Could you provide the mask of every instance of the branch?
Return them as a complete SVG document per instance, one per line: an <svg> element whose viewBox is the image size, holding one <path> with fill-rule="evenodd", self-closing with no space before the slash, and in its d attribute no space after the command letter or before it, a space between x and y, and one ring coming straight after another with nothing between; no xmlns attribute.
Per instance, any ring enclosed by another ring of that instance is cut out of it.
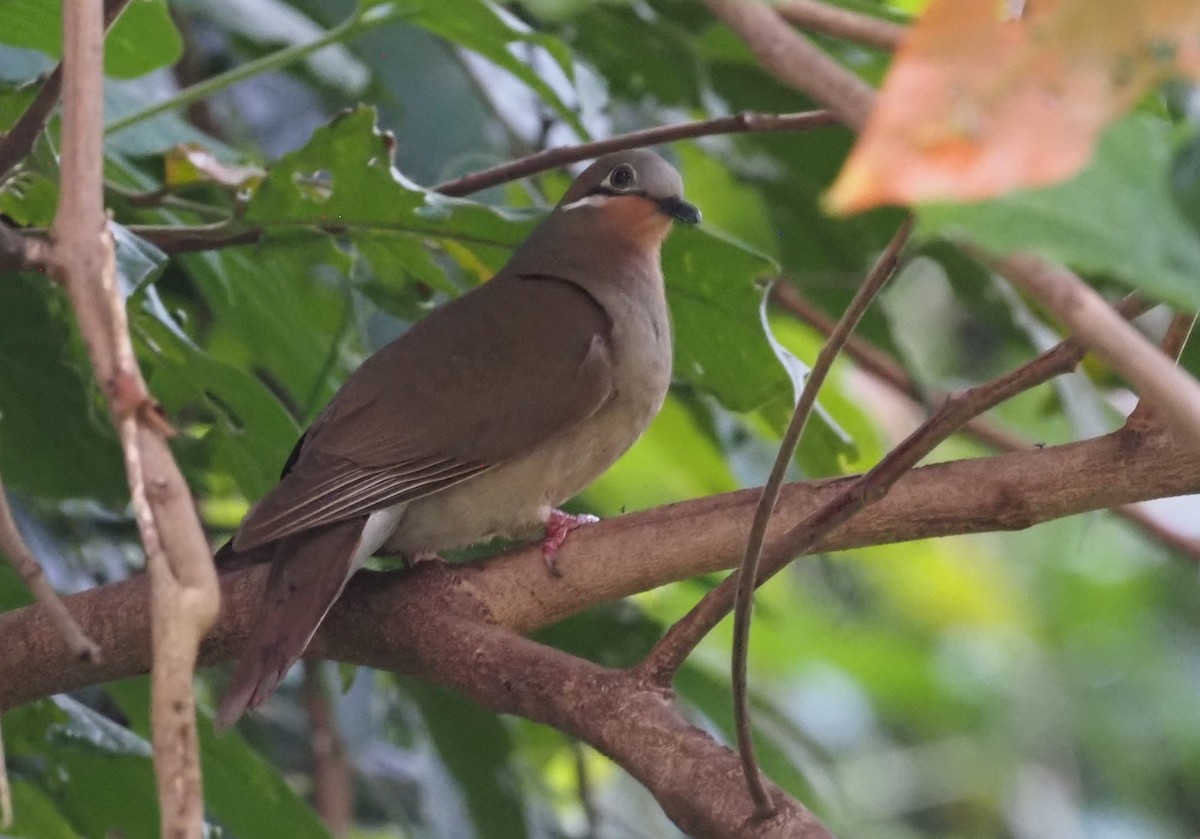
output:
<svg viewBox="0 0 1200 839"><path fill-rule="evenodd" d="M13 813L11 791L6 762L2 731L0 729L0 830L8 830L13 825Z"/></svg>
<svg viewBox="0 0 1200 839"><path fill-rule="evenodd" d="M21 535L11 512L4 487L0 481L0 552L4 553L29 590L51 619L63 641L75 656L83 660L94 660L101 654L98 645L85 634L66 609L58 595L47 581L36 559Z"/></svg>
<svg viewBox="0 0 1200 839"><path fill-rule="evenodd" d="M441 575L471 592L494 624L525 635L592 607L673 582L734 567L741 555L759 490L743 490L679 503L606 520L575 532L559 555L562 578L547 577L536 545L465 566L435 566L441 570L419 573L359 573L326 624L331 639L340 635L340 616L356 614L367 597L381 609L427 609L420 600L430 592L416 581ZM921 467L904 476L881 501L816 542L813 552L828 552L935 537L1027 528L1037 523L1122 504L1200 492L1200 454L1175 445L1168 435L1120 431L1088 441ZM64 602L87 633L102 646L103 662L79 663L62 645L52 624L40 609L27 607L0 614L0 712L40 697L146 672L149 665L146 577L140 577L64 597ZM257 610L266 568L222 575L223 609L201 649L200 664L212 665L236 656ZM787 528L830 501L859 478L850 476L790 484L784 488L768 538L769 548ZM394 654L378 639L366 647L376 655ZM1069 486L1060 479L1063 474L1073 475ZM351 654L344 660L367 663Z"/></svg>
<svg viewBox="0 0 1200 839"><path fill-rule="evenodd" d="M800 131L834 124L838 121L832 113L820 110L789 114L768 114L745 112L728 117L670 125L634 132L603 140L541 151L510 162L435 185L431 191L456 197L468 195L491 187L612 152L644 147L678 140L725 134Z"/></svg>
<svg viewBox="0 0 1200 839"><path fill-rule="evenodd" d="M845 346L845 353L863 370L920 406L925 405L926 397L904 369L883 350L857 335L850 335ZM1112 512L1144 531L1152 538L1200 563L1200 540L1185 536L1164 525L1136 506L1113 507ZM827 337L834 329L836 322L804 297L789 283L778 283L772 287L772 300L786 311ZM974 417L959 429L995 451L1009 452L1033 449L1031 443L984 417ZM1136 423L1132 419L1146 403L1140 403L1125 425L1145 431L1155 428L1150 422ZM1164 351L1168 351L1168 339L1164 339Z"/></svg>
<svg viewBox="0 0 1200 839"><path fill-rule="evenodd" d="M129 225L130 231L168 254L175 254L218 249L256 243L261 240L265 232L262 227L246 228L239 223L229 222L219 222L213 224L189 226L173 225ZM313 229L314 225L304 224L306 228Z"/></svg>
<svg viewBox="0 0 1200 839"><path fill-rule="evenodd" d="M0 137L0 183L14 167L28 156L37 140L44 130L59 99L62 85L62 63L60 62L45 78L34 98L6 134ZM104 0L104 29L109 28L130 0Z"/></svg>
<svg viewBox="0 0 1200 839"><path fill-rule="evenodd" d="M1071 271L1030 254L1017 254L996 261L974 248L968 249L1044 306L1085 346L1089 348L1126 379L1142 398L1147 400L1163 423L1180 436L1181 442L1200 448L1200 382L1184 371L1132 326L1117 316L1104 300Z"/></svg>
<svg viewBox="0 0 1200 839"><path fill-rule="evenodd" d="M153 672L151 717L162 836L174 839L202 836L203 808L192 686L197 646L215 617L218 608L215 568L189 492L164 440L170 429L148 392L130 342L124 302L117 286L114 247L103 203L103 20L96 2L64 2L64 54L61 182L71 188L62 190L54 221L49 266L69 297L99 385L108 400L113 423L121 441L133 508L147 557L152 595Z"/></svg>
<svg viewBox="0 0 1200 839"><path fill-rule="evenodd" d="M323 662L310 660L303 663L302 700L309 718L311 769L314 808L331 834L337 838L349 835L353 822L353 778L325 683Z"/></svg>
<svg viewBox="0 0 1200 839"><path fill-rule="evenodd" d="M804 386L777 452L772 470L759 498L742 562L735 574L736 588L731 670L734 716L737 741L746 780L759 817L766 818L773 810L773 804L767 796L759 771L754 747L748 708L747 675L750 624L753 608L753 594L767 528L793 457L815 403L817 395L841 349L870 304L895 272L899 254L906 244L912 229L912 217L908 216L904 221L880 256L823 346L806 378Z"/></svg>
<svg viewBox="0 0 1200 839"><path fill-rule="evenodd" d="M903 367L888 353L856 334L850 334L847 338L843 352L863 369L919 402L924 399L918 387ZM828 338L839 323L806 298L789 282L777 282L772 286L771 293L772 300L787 312Z"/></svg>
<svg viewBox="0 0 1200 839"><path fill-rule="evenodd" d="M35 236L23 235L0 220L0 272L20 270L33 270L43 273L48 270L50 262L50 247L46 241Z"/></svg>
<svg viewBox="0 0 1200 839"><path fill-rule="evenodd" d="M882 19L828 4L819 0L784 0L775 6L780 14L790 22L803 29L889 51L896 49L905 31L905 27Z"/></svg>
<svg viewBox="0 0 1200 839"><path fill-rule="evenodd" d="M728 780L741 772L736 756L682 721L665 691L629 673L606 670L507 634L504 630L527 633L600 603L733 565L741 552L757 491L749 490L685 502L609 520L577 532L560 553L561 579L546 576L537 546L465 566L431 564L406 573L359 573L321 628L309 654L421 675L460 691L486 707L547 723L598 748L647 785L675 821L692 835L714 835L705 824L731 825L718 811L727 806L749 821L753 815L748 797ZM816 543L814 550L829 551L943 535L1024 528L1042 521L1125 503L1200 491L1200 453L1176 446L1167 435L1118 432L1102 438L1039 450L928 466L906 473L884 499ZM68 608L105 652L101 664L79 663L64 650L44 612L30 606L0 615L0 710L34 699L144 672L151 661L146 642L150 628L148 580L142 576L65 598ZM221 576L223 609L200 652L200 662L211 665L235 657L257 612L268 568L261 567ZM792 484L783 492L768 545L779 544L783 532L841 494L854 477ZM719 836L749 836L739 827ZM479 626L477 614L485 615L492 625ZM679 747L678 761L664 753ZM694 796L702 781L708 794Z"/></svg>
<svg viewBox="0 0 1200 839"><path fill-rule="evenodd" d="M766 3L746 0L705 0L706 6L745 42L763 68L786 84L811 95L835 113L841 121L857 131L864 125L874 97L874 90L854 74L842 67L807 39L788 26L776 9Z"/></svg>
<svg viewBox="0 0 1200 839"><path fill-rule="evenodd" d="M1161 352L1177 364L1183 349L1195 325L1197 319L1195 314L1174 314L1160 345ZM1126 426L1134 428L1143 428L1158 422L1152 405L1144 399L1139 399L1133 410L1126 420Z"/></svg>
<svg viewBox="0 0 1200 839"><path fill-rule="evenodd" d="M765 554L763 569L755 584L760 585L797 557L814 549L828 533L883 498L900 478L969 419L1034 386L1073 369L1086 352L1077 340L1070 338L1022 366L987 383L948 397L937 411L866 474L843 483L843 489L782 536ZM637 667L650 678L665 685L695 647L732 609L737 581L731 575L702 598L690 612L674 624ZM1146 307L1132 295L1118 304L1124 317L1143 312Z"/></svg>

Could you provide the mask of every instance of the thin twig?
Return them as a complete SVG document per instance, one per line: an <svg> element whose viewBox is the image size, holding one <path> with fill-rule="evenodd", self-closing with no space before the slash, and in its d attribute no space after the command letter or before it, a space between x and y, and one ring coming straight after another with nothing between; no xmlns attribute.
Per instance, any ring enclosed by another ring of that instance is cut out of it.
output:
<svg viewBox="0 0 1200 839"><path fill-rule="evenodd" d="M1175 314L1160 344L1161 349L1165 356L1177 363L1196 322L1196 314ZM1128 428L1144 428L1158 422L1151 402L1140 398L1125 422Z"/></svg>
<svg viewBox="0 0 1200 839"><path fill-rule="evenodd" d="M43 273L47 271L50 265L51 249L46 240L33 236L23 235L0 220L0 271L31 270Z"/></svg>
<svg viewBox="0 0 1200 839"><path fill-rule="evenodd" d="M884 350L857 335L851 335L845 344L844 354L854 360L859 368L921 406L927 403L926 397L904 369ZM1149 536L1193 561L1200 562L1200 540L1183 535L1159 522L1136 505L1124 505L1111 508L1111 512L1146 532ZM777 283L772 289L772 298L780 307L827 337L836 325L834 320L805 298L789 283ZM960 430L992 449L1003 452L1025 451L1035 447L1032 443L981 415L968 421ZM1134 416L1144 409L1145 403L1140 401L1125 425L1149 429L1157 427L1153 422L1136 422ZM1180 336L1171 337L1171 329L1163 342L1164 351L1170 355L1174 345L1176 357L1182 346L1174 343Z"/></svg>
<svg viewBox="0 0 1200 839"><path fill-rule="evenodd" d="M725 118L680 124L631 133L605 140L539 152L502 165L483 170L433 187L432 191L454 197L458 197L612 151L637 148L673 140L734 133L801 131L836 123L836 118L828 110L790 114L744 113ZM170 254L211 250L256 243L266 234L264 228L244 226L236 222L220 222L212 224L186 226L174 225L130 225L129 229L164 252ZM345 225L314 225L308 223L299 226L337 234L346 230ZM28 230L23 239L35 241L46 234L45 230ZM0 268L5 267L4 239L0 237Z"/></svg>
<svg viewBox="0 0 1200 839"><path fill-rule="evenodd" d="M4 178L14 167L28 156L47 125L60 97L62 78L62 67L61 62L45 77L33 99L10 129L0 140L0 181Z"/></svg>
<svg viewBox="0 0 1200 839"><path fill-rule="evenodd" d="M36 559L21 535L11 511L4 486L0 481L0 553L4 553L29 590L46 611L65 643L81 661L98 662L101 654L99 646L87 636L70 614L57 594L46 579Z"/></svg>
<svg viewBox="0 0 1200 839"><path fill-rule="evenodd" d="M44 79L33 99L6 134L0 137L0 183L14 167L28 156L38 138L44 130L58 102L62 85L62 63L60 62ZM108 29L130 0L104 0L104 27Z"/></svg>
<svg viewBox="0 0 1200 839"><path fill-rule="evenodd" d="M969 245L965 248L1029 294L1049 311L1082 343L1126 379L1142 398L1148 400L1162 422L1179 437L1182 444L1200 447L1200 382L1181 369L1131 325L1117 316L1100 295L1069 270L1032 254L1017 254L998 260Z"/></svg>
<svg viewBox="0 0 1200 839"><path fill-rule="evenodd" d="M219 249L257 243L265 234L264 228L258 227L247 228L236 222L220 222L211 224L186 226L176 225L128 225L129 230L168 254L185 253ZM317 226L305 224L305 228L312 229Z"/></svg>
<svg viewBox="0 0 1200 839"><path fill-rule="evenodd" d="M1163 353L1169 358L1178 362L1184 348L1194 329L1197 319L1197 314L1180 313L1174 316L1160 344Z"/></svg>
<svg viewBox="0 0 1200 839"><path fill-rule="evenodd" d="M746 112L723 118L682 123L648 129L602 140L545 150L432 187L432 191L459 198L491 187L612 152L640 148L667 142L716 135L745 133L804 131L837 123L837 119L831 112L818 110L791 114L769 114Z"/></svg>
<svg viewBox="0 0 1200 839"><path fill-rule="evenodd" d="M129 189L114 183L105 183L105 193L135 207L161 207L189 212L219 221L228 220L232 213L226 208L184 198L178 195L179 188L167 185L145 191Z"/></svg>
<svg viewBox="0 0 1200 839"><path fill-rule="evenodd" d="M2 729L0 727L0 830L7 830L11 828L14 820L10 783L7 771Z"/></svg>
<svg viewBox="0 0 1200 839"><path fill-rule="evenodd" d="M748 704L748 651L755 585L767 527L777 503L786 473L816 401L816 397L841 349L869 306L895 271L900 253L908 241L912 228L912 217L908 216L903 222L874 265L820 351L807 377L801 394L779 447L771 473L760 495L741 566L734 574L736 588L732 653L732 674L733 708L738 747L748 787L760 817L768 817L775 809L761 778L754 746Z"/></svg>
<svg viewBox="0 0 1200 839"><path fill-rule="evenodd" d="M742 0L705 0L706 6L744 41L764 69L786 84L812 96L835 113L841 121L857 131L864 125L875 95L874 90L857 76L841 66L805 37L791 28L771 4Z"/></svg>
<svg viewBox="0 0 1200 839"><path fill-rule="evenodd" d="M889 51L896 49L905 31L905 27L882 19L828 4L819 0L784 0L775 5L780 14L791 23L805 30L846 40Z"/></svg>
<svg viewBox="0 0 1200 839"><path fill-rule="evenodd" d="M313 805L329 832L336 837L347 837L353 825L353 779L340 734L323 677L324 662L316 660L303 661L304 679L302 689L303 703L309 717L313 791Z"/></svg>
<svg viewBox="0 0 1200 839"><path fill-rule="evenodd" d="M1022 392L1075 368L1087 350L1076 338L1069 338L1022 366L980 386L949 396L931 416L866 474L846 481L843 489L767 546L756 585L760 585L797 557L809 551L826 534L887 494L890 487L919 461L972 418ZM668 685L680 665L703 638L733 607L737 581L731 575L703 598L695 607L668 630L637 668L643 676L659 684ZM1115 306L1123 318L1135 317L1150 306L1132 294Z"/></svg>
<svg viewBox="0 0 1200 839"><path fill-rule="evenodd" d="M600 834L600 814L595 802L590 773L587 763L587 751L585 745L578 740L572 738L570 745L574 760L577 792L580 804L584 812L587 827L585 835L588 839L596 839Z"/></svg>
<svg viewBox="0 0 1200 839"><path fill-rule="evenodd" d="M1113 512L1159 541L1168 548L1185 556L1193 561L1200 562L1200 538L1185 535L1170 527L1166 526L1140 507L1135 505L1124 505L1112 508Z"/></svg>
<svg viewBox="0 0 1200 839"><path fill-rule="evenodd" d="M858 335L852 334L847 337L843 352L860 367L893 387L906 393L919 402L922 398L918 387L905 369L886 352ZM806 298L789 282L777 282L771 289L772 300L787 312L815 329L827 338L832 334L838 322Z"/></svg>

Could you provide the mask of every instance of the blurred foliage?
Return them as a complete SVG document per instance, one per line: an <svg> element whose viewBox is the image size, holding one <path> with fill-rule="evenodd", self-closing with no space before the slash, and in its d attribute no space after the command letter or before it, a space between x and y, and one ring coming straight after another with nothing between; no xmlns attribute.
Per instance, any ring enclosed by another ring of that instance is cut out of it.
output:
<svg viewBox="0 0 1200 839"><path fill-rule="evenodd" d="M272 483L297 435L362 358L437 305L490 276L566 187L563 173L549 173L460 201L430 193L425 186L544 146L743 110L795 112L813 104L764 75L745 48L692 0L533 0L502 8L481 0L370 2L290 0L134 0L109 37L108 68L106 166L122 282L141 365L181 435L173 444L217 542ZM1124 522L1099 512L1020 532L884 547L805 559L762 590L752 645L752 692L765 770L844 837L918 837L1187 837L1200 825L1200 601L1193 567ZM707 219L703 229L676 231L663 251L677 344L675 385L660 418L624 459L585 492L578 505L608 515L760 483L792 400L822 340L812 328L764 303L770 281L793 283L812 303L836 317L899 221L894 210L834 221L818 208L851 142L845 130L715 137L666 148ZM998 249L1035 248L1067 262L1107 291L1133 288L1194 308L1200 297L1200 121L1195 97L1168 91L1111 129L1090 168L1070 183L970 207L922 207L915 257L865 319L859 333L899 359L929 398L1002 372L1044 347L1053 330L944 240L964 235ZM677 837L647 793L600 756L528 721L497 718L436 687L363 671L333 704L355 780L356 837ZM65 301L41 276L13 275L0 282L0 464L23 528L56 585L68 591L128 574L138 561L118 451ZM3 718L19 837L152 837L156 831L143 679L15 708ZM308 730L294 674L264 710L222 738L201 725L209 825L236 838L327 835L306 802L312 788ZM916 409L843 360L835 368L793 470L796 478L866 469L918 419ZM599 607L540 633L539 640L613 667L631 663L714 582L704 577ZM1093 366L999 407L994 418L1030 441L1054 443L1116 427L1127 396L1106 370ZM57 52L58 0L11 0L0 8L0 131L12 124ZM679 676L679 698L697 725L729 740L728 625L721 626ZM0 185L0 212L17 225L46 226L57 198L57 121L28 160ZM169 257L144 239L152 229L212 225L264 231L257 243ZM887 56L827 39L821 43L868 80L879 81ZM918 3L845 0L846 7L899 20ZM0 564L0 608L28 602L18 579ZM1196 528L1197 504L1187 499L1160 508L1175 526ZM983 454L972 440L952 439L937 459ZM190 85L216 78L208 97L174 108ZM202 706L211 707L222 673L199 675ZM1200 372L1194 344L1183 363Z"/></svg>

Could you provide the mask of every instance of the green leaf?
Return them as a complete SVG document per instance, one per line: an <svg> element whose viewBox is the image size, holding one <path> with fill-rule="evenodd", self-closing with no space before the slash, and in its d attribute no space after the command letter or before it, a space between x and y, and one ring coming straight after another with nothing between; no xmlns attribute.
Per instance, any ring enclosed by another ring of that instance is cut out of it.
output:
<svg viewBox="0 0 1200 839"><path fill-rule="evenodd" d="M64 299L50 286L44 276L12 272L0 281L0 472L9 486L48 498L88 496L110 501L125 497L123 458L102 403L93 390L87 363L71 336L72 314Z"/></svg>
<svg viewBox="0 0 1200 839"><path fill-rule="evenodd" d="M212 466L234 477L243 495L257 499L276 483L279 471L300 431L285 409L263 384L248 373L207 353L190 338L176 318L168 311L151 280L165 263L165 255L121 226L114 224L118 275L124 295L136 295L130 314L131 329L139 346L143 363L149 362L147 377L151 391L171 415L185 415L189 407L203 406L212 425L202 435Z"/></svg>
<svg viewBox="0 0 1200 839"><path fill-rule="evenodd" d="M677 390L669 395L658 415L637 443L585 490L582 496L590 510L602 515L611 515L700 496L733 490L738 484L713 437L697 418Z"/></svg>
<svg viewBox="0 0 1200 839"><path fill-rule="evenodd" d="M276 46L296 46L311 43L326 34L326 30L295 6L280 0L237 0L233 2L213 2L209 0L184 0L179 5L198 17L207 18L227 32L260 44ZM317 79L350 95L360 95L370 80L368 70L345 45L333 43L303 57L303 62Z"/></svg>
<svg viewBox="0 0 1200 839"><path fill-rule="evenodd" d="M383 231L359 233L353 237L356 253L361 258L356 264L355 278L356 288L366 294L379 308L405 321L414 322L430 312L439 292L453 296L458 293L458 288L448 281L445 270L435 262L425 242L419 237L406 234Z"/></svg>
<svg viewBox="0 0 1200 839"><path fill-rule="evenodd" d="M117 78L134 78L176 62L182 53L182 40L169 14L165 0L131 0L108 34L105 47L105 74ZM60 59L62 54L62 25L61 4L55 0L5 0L0 6L0 42L19 47L36 49L55 59Z"/></svg>
<svg viewBox="0 0 1200 839"><path fill-rule="evenodd" d="M1048 188L1019 192L992 201L962 205L928 205L919 209L918 234L963 238L1001 255L1025 250L1041 254L1084 272L1104 275L1128 287L1195 311L1200 305L1200 236L1185 220L1171 195L1167 176L1171 161L1171 125L1152 117L1135 114L1118 121L1103 135L1092 163L1072 181Z"/></svg>
<svg viewBox="0 0 1200 839"><path fill-rule="evenodd" d="M17 779L12 782L12 802L14 821L5 834L15 837L29 837L39 839L77 839L78 835L72 825L59 813L51 799L33 783Z"/></svg>
<svg viewBox="0 0 1200 839"><path fill-rule="evenodd" d="M405 19L455 44L475 52L517 77L540 96L585 140L590 137L573 109L567 105L536 69L515 57L514 48L521 45L531 45L543 48L558 65L568 81L573 81L574 69L571 54L565 45L554 36L533 32L507 11L485 0L402 0L400 7L410 12ZM396 5L397 0L367 0L363 7Z"/></svg>
<svg viewBox="0 0 1200 839"><path fill-rule="evenodd" d="M179 144L194 143L202 146L221 160L233 160L237 157L231 149L186 122L177 113L162 113L115 132L105 138L105 150L111 156L114 152L137 157L159 154ZM104 91L106 120L110 123L134 113L140 112L148 103L162 99L161 87L154 77L106 82Z"/></svg>
<svg viewBox="0 0 1200 839"><path fill-rule="evenodd" d="M518 771L513 762L513 746L508 729L499 717L445 688L417 680L405 680L400 684L403 691L413 698L419 707L428 732L442 761L458 782L479 839L519 839L529 834Z"/></svg>
<svg viewBox="0 0 1200 839"><path fill-rule="evenodd" d="M810 801L816 797L816 790L828 782L821 774L821 764L811 752L811 746L795 728L775 725L768 731L764 730L769 709L764 709L762 698L752 691L751 700L755 733L761 765L765 774L787 791L801 800ZM730 687L728 674L716 675L700 665L687 664L676 674L675 685L682 699L701 711L707 719L719 727L729 742L733 741L733 722L730 701Z"/></svg>
<svg viewBox="0 0 1200 839"><path fill-rule="evenodd" d="M1200 130L1185 141L1176 152L1171 166L1170 177L1171 193L1181 214L1194 230L1200 233Z"/></svg>
<svg viewBox="0 0 1200 839"><path fill-rule="evenodd" d="M76 835L91 837L118 834L128 839L153 839L159 832L158 806L149 743L69 697L61 696L18 708L5 715L4 723L9 765L15 767L14 778L33 786L45 800L52 802L60 817L71 825Z"/></svg>
<svg viewBox="0 0 1200 839"><path fill-rule="evenodd" d="M797 386L777 354L774 342L766 333L760 314L766 280L776 272L775 264L766 257L706 231L679 226L664 245L662 258L675 334L675 376L714 394L723 405L735 411L748 411Z"/></svg>
<svg viewBox="0 0 1200 839"><path fill-rule="evenodd" d="M122 79L139 77L161 67L167 67L179 60L183 51L182 39L171 17L166 0L130 0L125 10L112 27L106 39L105 71L107 75Z"/></svg>
<svg viewBox="0 0 1200 839"><path fill-rule="evenodd" d="M20 171L0 186L0 212L12 219L17 225L49 227L57 207L59 192L57 183L39 172L31 171Z"/></svg>
<svg viewBox="0 0 1200 839"><path fill-rule="evenodd" d="M597 3L586 0L569 0L576 8L553 9L549 7L559 0L537 0L532 6L536 13L557 16L575 13L570 21L573 33L572 46L582 57L592 63L604 78L613 96L634 101L650 96L663 104L698 108L702 102L699 67L695 51L686 35L668 21L661 21L659 25L649 25L643 16L644 8L631 3Z"/></svg>
<svg viewBox="0 0 1200 839"><path fill-rule="evenodd" d="M213 315L213 326L201 344L220 362L268 380L297 417L307 422L328 400L354 360L348 353L358 345L349 327L353 314L349 291L343 277L351 268L350 257L325 237L301 236L271 238L255 247L226 249L220 252L188 255L182 261ZM243 392L235 402L248 414L240 420L247 424L253 416L270 419L271 428L283 430L272 409L262 401ZM196 358L205 376L220 377L231 391L243 389L207 362ZM280 443L274 441L269 450L280 451Z"/></svg>
<svg viewBox="0 0 1200 839"><path fill-rule="evenodd" d="M314 133L305 147L282 156L270 171L246 206L245 221L270 228L301 223L344 226L352 233L358 230L403 232L427 238L447 238L474 244L514 247L528 231L528 213L508 214L467 201L451 199L421 189L391 169L390 139L376 128L376 110L362 106L340 115Z"/></svg>
<svg viewBox="0 0 1200 839"><path fill-rule="evenodd" d="M204 785L206 813L240 839L274 839L278 837L301 839L328 839L329 834L310 807L291 789L277 770L250 747L240 735L233 731L217 736L208 717L202 714L197 721ZM132 730L145 737L149 736L149 688L147 676L109 684L108 689L128 719Z"/></svg>
<svg viewBox="0 0 1200 839"><path fill-rule="evenodd" d="M631 599L616 602L605 603L556 623L535 633L534 640L607 667L630 667L642 660L661 636L664 625L645 614Z"/></svg>

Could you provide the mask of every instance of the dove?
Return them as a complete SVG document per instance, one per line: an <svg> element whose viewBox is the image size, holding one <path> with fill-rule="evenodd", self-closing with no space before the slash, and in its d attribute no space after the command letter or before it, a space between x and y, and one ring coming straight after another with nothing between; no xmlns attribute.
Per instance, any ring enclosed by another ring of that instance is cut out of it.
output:
<svg viewBox="0 0 1200 839"><path fill-rule="evenodd" d="M672 337L659 250L674 221L697 224L701 213L683 198L681 176L667 161L647 150L608 154L588 166L493 278L430 313L355 369L300 439L284 467L280 482L250 509L230 543L216 554L220 569L270 562L264 594L217 714L218 728L225 728L266 699L305 648L346 583L367 558L380 551L417 561L497 537L527 538L540 532L548 572L558 574L554 558L571 531L594 518L570 515L557 509L612 465L642 434L662 406L672 375Z"/></svg>

